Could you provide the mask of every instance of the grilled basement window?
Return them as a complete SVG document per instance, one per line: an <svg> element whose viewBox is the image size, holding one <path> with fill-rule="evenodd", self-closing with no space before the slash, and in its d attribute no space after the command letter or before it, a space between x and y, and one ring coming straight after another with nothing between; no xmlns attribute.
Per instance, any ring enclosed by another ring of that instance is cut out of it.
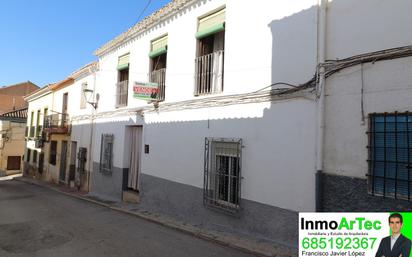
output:
<svg viewBox="0 0 412 257"><path fill-rule="evenodd" d="M205 138L205 157L204 164L205 168L204 173L204 204L208 207L216 208L229 213L237 213L240 209L241 166L241 157L242 139L227 139Z"/></svg>
<svg viewBox="0 0 412 257"><path fill-rule="evenodd" d="M112 172L112 166L113 146L113 134L103 134L101 139L101 143L100 164L100 172L107 174L111 174Z"/></svg>
<svg viewBox="0 0 412 257"><path fill-rule="evenodd" d="M369 116L370 120L369 143L369 154L368 191L373 195L399 199L411 200L412 182L411 164L412 144L412 113L387 113L383 114L372 114Z"/></svg>
<svg viewBox="0 0 412 257"><path fill-rule="evenodd" d="M57 146L57 141L51 141L50 144L49 161L50 164L55 165L56 165Z"/></svg>

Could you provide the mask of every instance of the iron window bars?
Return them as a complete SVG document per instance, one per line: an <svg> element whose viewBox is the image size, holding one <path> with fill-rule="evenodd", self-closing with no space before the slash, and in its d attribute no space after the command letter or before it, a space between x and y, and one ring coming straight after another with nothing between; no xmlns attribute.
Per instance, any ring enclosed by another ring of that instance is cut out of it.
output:
<svg viewBox="0 0 412 257"><path fill-rule="evenodd" d="M205 138L204 165L204 183L203 202L205 206L221 210L228 213L235 214L240 211L241 187L241 157L242 139L236 139L210 138Z"/></svg>
<svg viewBox="0 0 412 257"><path fill-rule="evenodd" d="M368 178L368 191L373 195L399 199L411 200L412 178L411 170L412 140L412 113L396 113L372 114L369 115L369 125L370 131L368 132L369 138L369 156L368 161L369 165Z"/></svg>
<svg viewBox="0 0 412 257"><path fill-rule="evenodd" d="M112 172L112 167L113 147L113 134L102 134L101 143L100 164L100 172L106 174L111 174Z"/></svg>

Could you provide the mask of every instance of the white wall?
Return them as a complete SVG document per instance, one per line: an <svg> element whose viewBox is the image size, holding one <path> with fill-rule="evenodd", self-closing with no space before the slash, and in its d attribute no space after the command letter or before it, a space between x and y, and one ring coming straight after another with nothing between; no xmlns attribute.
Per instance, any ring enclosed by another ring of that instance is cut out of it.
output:
<svg viewBox="0 0 412 257"><path fill-rule="evenodd" d="M327 11L327 59L343 58L367 52L382 50L412 44L412 37L409 32L412 19L410 12L412 9L412 2L408 0L398 0L394 1L380 0L334 0L329 3Z"/></svg>
<svg viewBox="0 0 412 257"><path fill-rule="evenodd" d="M101 104L98 111L102 112L115 109L115 84L117 80L117 67L118 57L126 53L130 53L129 90L128 107L145 106L146 102L133 98L132 86L134 81L148 81L150 41L164 34L168 34L168 44L166 82L166 102L194 99L194 62L196 55L196 40L197 18L211 11L226 5L225 56L224 94L245 93L256 91L279 81L298 84L308 81L314 75L316 64L316 29L317 13L315 0L303 0L295 1L291 4L285 4L271 0L260 0L258 4L252 4L248 1L222 0L213 1L202 1L183 9L127 43L99 58L100 70L97 76L98 91L101 96Z"/></svg>
<svg viewBox="0 0 412 257"><path fill-rule="evenodd" d="M367 162L368 156L368 137L366 133L369 128L369 123L368 114L373 113L412 111L412 105L410 99L412 92L412 57L409 58L365 64L363 69L364 105L365 121L362 122L361 102L362 72L361 67L357 66L340 72L340 73L328 79L326 90L326 120L325 143L325 171L329 173L364 178L368 170L368 166Z"/></svg>
<svg viewBox="0 0 412 257"><path fill-rule="evenodd" d="M150 145L150 154L142 154L142 173L197 187L203 188L204 155L205 137L242 138L244 146L242 153L242 198L297 211L314 211L314 191L315 130L315 104L309 99L294 99L272 103L266 103L239 105L202 109L145 114L144 143Z"/></svg>
<svg viewBox="0 0 412 257"><path fill-rule="evenodd" d="M368 129L368 114L372 113L412 111L410 96L412 92L412 57L364 64L362 69L360 65L340 71L326 80L326 113L325 120L326 124L325 137L325 171L329 173L364 178L368 170L367 160L368 156L368 138L366 133ZM412 18L410 11L412 7L412 2L405 0L394 1L374 0L357 1L353 0L334 0L329 3L327 25L327 59L333 59L340 58L412 44L412 34L408 33ZM363 82L363 104L365 120L362 121L361 101L362 80Z"/></svg>

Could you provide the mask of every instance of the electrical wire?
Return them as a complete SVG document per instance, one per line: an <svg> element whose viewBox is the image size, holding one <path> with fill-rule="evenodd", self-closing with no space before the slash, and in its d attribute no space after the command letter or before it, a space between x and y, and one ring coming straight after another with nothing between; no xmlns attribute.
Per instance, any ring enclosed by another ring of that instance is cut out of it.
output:
<svg viewBox="0 0 412 257"><path fill-rule="evenodd" d="M147 9L150 5L152 1L153 0L148 0L148 2L142 11L139 15L137 19L137 20L134 25L136 25L140 20L140 19L143 15Z"/></svg>

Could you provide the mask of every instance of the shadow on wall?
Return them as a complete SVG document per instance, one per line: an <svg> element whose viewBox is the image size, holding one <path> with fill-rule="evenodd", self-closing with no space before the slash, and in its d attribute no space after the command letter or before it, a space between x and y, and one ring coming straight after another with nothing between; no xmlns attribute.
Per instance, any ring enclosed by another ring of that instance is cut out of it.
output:
<svg viewBox="0 0 412 257"><path fill-rule="evenodd" d="M160 105L160 110L145 113L144 118L139 115L127 118L113 117L113 122L98 122L94 123L93 154L93 169L91 173L91 193L108 199L121 200L122 191L127 189L131 150L130 128L134 126L143 126L141 149L139 185L141 203L139 207L155 212L159 212L193 224L221 231L249 234L295 247L297 243L297 211L311 211L314 201L314 132L315 110L313 100L302 97L289 98L285 96L273 99L268 95L268 102L231 106L163 111ZM242 138L241 161L242 166L241 195L242 211L240 217L233 217L206 209L203 204L205 138ZM101 151L102 134L113 134L113 170L109 175L99 171ZM72 131L89 131L83 127L91 125L73 125ZM292 225L284 227L280 221L287 221ZM310 92L305 91L302 96L311 96ZM77 136L72 132L72 138Z"/></svg>
<svg viewBox="0 0 412 257"><path fill-rule="evenodd" d="M317 60L317 18L318 6L312 6L310 8L279 20L273 20L269 25L272 35L272 84L279 82L285 82L296 85L303 84L314 76L316 70ZM283 84L277 87L285 87Z"/></svg>

